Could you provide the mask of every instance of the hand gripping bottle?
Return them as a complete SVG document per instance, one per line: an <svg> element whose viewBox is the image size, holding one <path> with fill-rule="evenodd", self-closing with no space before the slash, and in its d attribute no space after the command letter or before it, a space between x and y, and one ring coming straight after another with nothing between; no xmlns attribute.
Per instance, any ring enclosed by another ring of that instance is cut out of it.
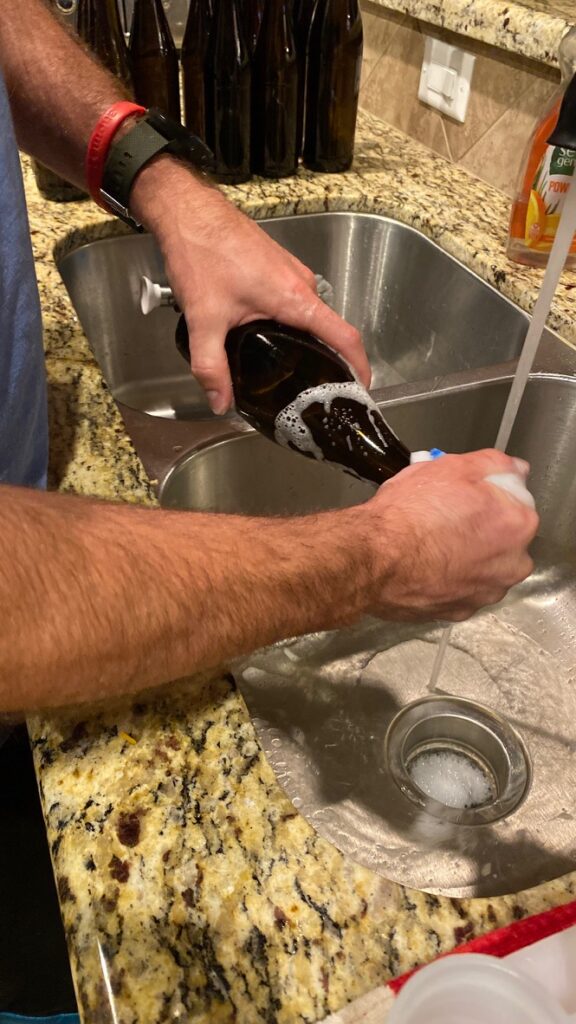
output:
<svg viewBox="0 0 576 1024"><path fill-rule="evenodd" d="M434 459L444 454L440 449L411 453L390 427L364 387L358 382L345 360L317 338L301 330L269 320L256 320L231 330L226 337L226 350L231 372L236 410L248 423L276 443L309 457L334 464L360 479L380 485L411 464ZM519 473L490 474L486 480L507 491L516 499L534 508L534 502ZM185 319L182 314L177 327L176 343L181 354L189 360L189 338Z"/></svg>
<svg viewBox="0 0 576 1024"><path fill-rule="evenodd" d="M232 378L236 410L248 422L271 440L311 458L336 464L361 479L380 485L410 463L410 452L387 424L378 408L343 358L319 340L303 331L269 320L257 320L231 330L227 335L226 348ZM188 359L188 333L183 315L177 327L176 340L180 352Z"/></svg>

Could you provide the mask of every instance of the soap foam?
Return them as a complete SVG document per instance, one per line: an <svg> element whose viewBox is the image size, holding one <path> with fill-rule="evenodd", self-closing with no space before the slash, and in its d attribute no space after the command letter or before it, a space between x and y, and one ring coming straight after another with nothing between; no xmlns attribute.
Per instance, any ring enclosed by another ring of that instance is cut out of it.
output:
<svg viewBox="0 0 576 1024"><path fill-rule="evenodd" d="M371 423L384 449L388 447L388 442L379 429L380 412L362 385L354 381L327 383L310 388L300 393L294 401L288 405L277 415L274 425L276 443L288 447L296 447L300 452L309 454L321 461L330 461L329 457L315 441L311 431L303 419L303 413L312 405L317 403L323 405L326 416L323 423L327 430L327 442L332 446L336 445L328 428L333 399L349 399L366 409ZM338 417L340 421L337 427L338 431L349 427L360 429L353 406L349 409L339 410ZM352 441L349 435L345 438L351 452Z"/></svg>
<svg viewBox="0 0 576 1024"><path fill-rule="evenodd" d="M494 787L491 779L480 767L464 754L452 751L427 751L415 756L409 766L409 773L412 780L423 793L448 807L463 809L477 807L494 798Z"/></svg>

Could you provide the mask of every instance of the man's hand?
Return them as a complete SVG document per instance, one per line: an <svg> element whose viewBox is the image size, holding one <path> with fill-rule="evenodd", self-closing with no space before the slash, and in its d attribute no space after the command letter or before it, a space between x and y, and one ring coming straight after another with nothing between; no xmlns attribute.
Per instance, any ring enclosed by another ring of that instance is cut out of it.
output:
<svg viewBox="0 0 576 1024"><path fill-rule="evenodd" d="M213 412L224 413L232 403L232 386L224 346L226 334L233 327L258 318L270 318L310 331L346 358L366 387L370 381L369 364L357 330L343 320L317 297L314 273L276 243L253 221L239 211L216 190L202 184L187 171L169 158L164 158L141 172L131 192L131 209L156 236L164 257L167 273L178 304L185 313L189 332L192 372L205 389Z"/></svg>
<svg viewBox="0 0 576 1024"><path fill-rule="evenodd" d="M467 618L480 607L496 603L504 597L509 588L527 577L534 567L526 548L537 532L539 520L535 512L484 479L488 474L512 472L527 477L528 465L494 450L487 450L463 455L445 456L435 462L416 465L405 470L384 485L366 507L373 520L370 549L373 564L384 568L383 574L372 579L369 603L373 612L386 619L423 621L434 619L459 621Z"/></svg>

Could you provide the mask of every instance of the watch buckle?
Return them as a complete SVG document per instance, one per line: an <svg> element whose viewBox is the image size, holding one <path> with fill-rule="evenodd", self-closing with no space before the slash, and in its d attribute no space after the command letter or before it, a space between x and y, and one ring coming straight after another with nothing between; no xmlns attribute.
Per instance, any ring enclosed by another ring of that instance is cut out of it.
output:
<svg viewBox="0 0 576 1024"><path fill-rule="evenodd" d="M130 215L129 209L121 204L117 199L101 188L100 191L100 195L107 206L112 213L134 228L140 229L141 225Z"/></svg>

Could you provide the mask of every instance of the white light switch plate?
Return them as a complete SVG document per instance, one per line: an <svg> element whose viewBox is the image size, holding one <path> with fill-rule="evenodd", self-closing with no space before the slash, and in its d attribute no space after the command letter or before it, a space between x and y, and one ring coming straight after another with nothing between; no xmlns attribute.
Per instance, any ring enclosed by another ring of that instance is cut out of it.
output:
<svg viewBox="0 0 576 1024"><path fill-rule="evenodd" d="M425 49L418 94L420 100L438 109L458 121L464 122L469 99L472 75L475 61L475 56L432 37L425 36Z"/></svg>

